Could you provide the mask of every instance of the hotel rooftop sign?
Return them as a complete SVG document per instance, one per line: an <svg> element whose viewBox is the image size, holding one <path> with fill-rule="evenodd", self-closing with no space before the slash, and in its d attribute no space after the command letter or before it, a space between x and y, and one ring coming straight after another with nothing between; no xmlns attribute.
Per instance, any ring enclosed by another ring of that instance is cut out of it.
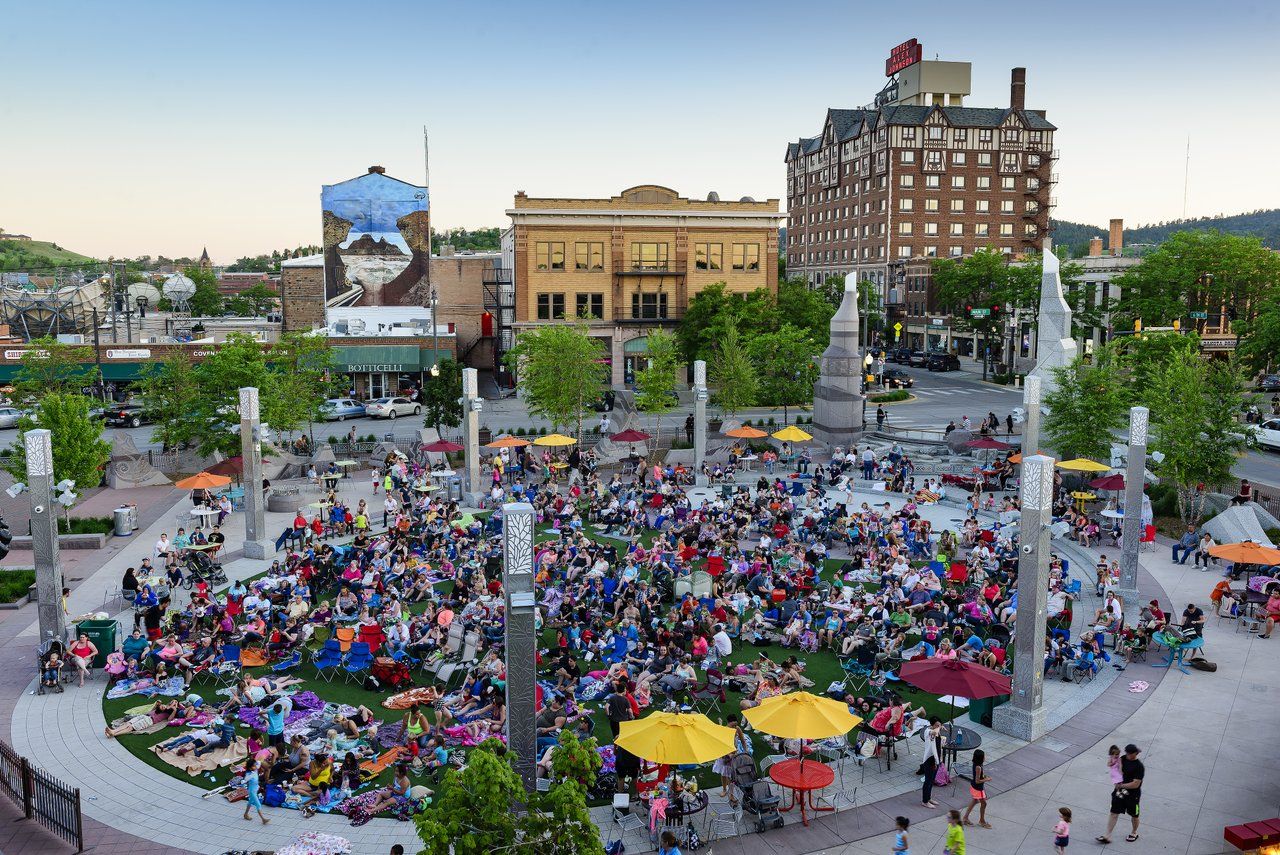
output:
<svg viewBox="0 0 1280 855"><path fill-rule="evenodd" d="M890 77L902 70L922 60L922 45L914 38L893 48L886 61L885 76Z"/></svg>

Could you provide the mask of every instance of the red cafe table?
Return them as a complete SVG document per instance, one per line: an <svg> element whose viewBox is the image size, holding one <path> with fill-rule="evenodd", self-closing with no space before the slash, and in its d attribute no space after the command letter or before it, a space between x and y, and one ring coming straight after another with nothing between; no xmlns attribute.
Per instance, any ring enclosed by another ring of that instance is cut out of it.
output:
<svg viewBox="0 0 1280 855"><path fill-rule="evenodd" d="M768 771L769 777L780 786L791 791L791 801L779 810L786 812L791 810L798 804L800 808L802 823L807 826L807 811L828 812L834 809L829 806L819 806L813 802L813 792L832 785L835 779L834 771L823 763L806 759L802 764L801 760L792 758L773 764Z"/></svg>

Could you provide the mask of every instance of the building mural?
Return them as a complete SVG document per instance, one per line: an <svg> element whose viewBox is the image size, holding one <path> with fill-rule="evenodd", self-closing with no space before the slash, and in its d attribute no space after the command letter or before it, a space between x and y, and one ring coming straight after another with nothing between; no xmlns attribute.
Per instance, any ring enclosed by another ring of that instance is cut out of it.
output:
<svg viewBox="0 0 1280 855"><path fill-rule="evenodd" d="M424 292L430 252L428 189L386 176L382 167L374 166L366 174L347 181L322 187L324 269L326 302L334 306L425 304L428 297Z"/></svg>

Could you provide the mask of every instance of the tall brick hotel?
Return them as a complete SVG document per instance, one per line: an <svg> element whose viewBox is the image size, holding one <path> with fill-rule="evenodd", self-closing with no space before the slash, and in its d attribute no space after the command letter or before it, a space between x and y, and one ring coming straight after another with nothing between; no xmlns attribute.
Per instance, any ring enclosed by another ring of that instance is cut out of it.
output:
<svg viewBox="0 0 1280 855"><path fill-rule="evenodd" d="M932 258L965 256L987 246L1013 256L1039 250L1048 234L1052 198L1055 128L1043 111L1025 108L1026 69L1013 68L1006 107L971 107L963 102L970 93L971 63L923 60L921 46L914 39L894 49L886 64L887 84L866 107L828 109L819 134L789 144L786 151L788 217L785 253L789 275L802 275L814 284L851 272L876 284L885 307L888 327L902 323L901 342L915 346L946 346L951 340L949 318L938 316L931 302ZM955 340L958 352L972 352L972 339Z"/></svg>

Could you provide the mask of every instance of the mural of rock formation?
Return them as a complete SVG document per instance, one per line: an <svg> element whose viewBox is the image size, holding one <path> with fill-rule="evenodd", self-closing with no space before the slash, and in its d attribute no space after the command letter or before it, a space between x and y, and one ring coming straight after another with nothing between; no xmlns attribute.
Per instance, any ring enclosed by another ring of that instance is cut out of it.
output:
<svg viewBox="0 0 1280 855"><path fill-rule="evenodd" d="M419 283L424 279L429 259L429 213L426 189L386 176L380 167L371 167L369 173L342 183L321 188L324 231L326 298L331 300L342 295L350 295L348 305L397 305L422 303Z"/></svg>

